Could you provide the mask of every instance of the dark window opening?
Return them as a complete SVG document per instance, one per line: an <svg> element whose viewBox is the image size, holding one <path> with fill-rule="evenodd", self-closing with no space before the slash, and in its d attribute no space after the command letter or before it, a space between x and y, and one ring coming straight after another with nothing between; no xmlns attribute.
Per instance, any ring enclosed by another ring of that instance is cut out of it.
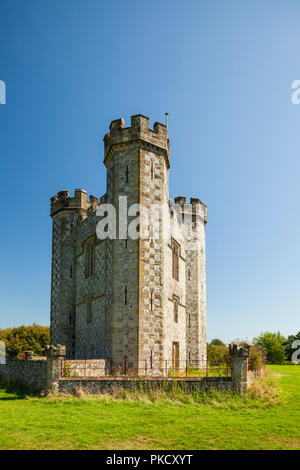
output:
<svg viewBox="0 0 300 470"><path fill-rule="evenodd" d="M95 267L95 245L94 240L90 240L92 241L87 242L85 248L85 277L88 278L94 275Z"/></svg>
<svg viewBox="0 0 300 470"><path fill-rule="evenodd" d="M150 369L154 368L153 367L153 352L151 349L150 354Z"/></svg>
<svg viewBox="0 0 300 470"><path fill-rule="evenodd" d="M173 297L174 313L174 322L177 323L178 323L178 313L179 299L178 297L174 295Z"/></svg>
<svg viewBox="0 0 300 470"><path fill-rule="evenodd" d="M173 342L172 345L172 368L176 370L179 370L179 343L177 342Z"/></svg>
<svg viewBox="0 0 300 470"><path fill-rule="evenodd" d="M174 241L173 240L172 249L172 275L173 279L177 280L178 282L179 278L179 245Z"/></svg>
<svg viewBox="0 0 300 470"><path fill-rule="evenodd" d="M92 299L88 298L90 299L87 299L87 322L88 324L92 323Z"/></svg>

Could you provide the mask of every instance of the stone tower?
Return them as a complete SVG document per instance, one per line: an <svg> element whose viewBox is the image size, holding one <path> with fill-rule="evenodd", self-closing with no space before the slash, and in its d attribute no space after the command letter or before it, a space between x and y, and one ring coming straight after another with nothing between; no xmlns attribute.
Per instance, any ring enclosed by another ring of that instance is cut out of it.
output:
<svg viewBox="0 0 300 470"><path fill-rule="evenodd" d="M163 297L162 293L163 257L163 240L151 240L148 228L148 240L119 239L107 241L107 276L111 291L107 297L106 307L109 320L107 335L110 339L108 343L107 353L109 357L118 358L126 355L141 365L145 357L151 355L153 361L163 359ZM123 119L111 122L110 134L105 136L105 157L104 162L107 168L107 201L118 207L120 196L126 195L128 206L138 203L147 207L153 203L161 205L168 203L167 171L169 167L169 145L165 126L156 123L153 130L149 130L149 119L141 115L131 117L131 127L125 128ZM119 217L117 217L117 234L119 230Z"/></svg>
<svg viewBox="0 0 300 470"><path fill-rule="evenodd" d="M61 344L66 346L69 356L72 357L75 351L75 321L76 289L76 226L78 219L84 215L88 207L86 191L81 190L75 190L75 197L69 198L69 191L60 191L58 195L51 198L51 216L53 221L52 240L52 262L51 285L51 307L50 330L51 340L53 344Z"/></svg>
<svg viewBox="0 0 300 470"><path fill-rule="evenodd" d="M107 191L99 200L91 195L89 202L85 191L76 189L74 197L70 197L68 191L62 191L51 199L51 214L53 221L51 314L51 343L66 345L68 357L87 358L109 358L117 361L125 357L141 374L148 360L155 373L187 359L194 362L206 358L206 301L205 238L206 206L194 197L188 205L184 197L175 198L175 205L169 200L168 181L168 171L170 167L169 144L166 125L155 123L153 129L149 129L149 119L142 115L131 116L131 126L126 128L123 119L113 121L110 126L110 132L104 136L104 163L107 169ZM116 210L116 239L98 239L96 235L98 204L112 204ZM196 247L187 243L184 222L190 214L194 230L197 234ZM148 212L155 205L158 224L154 226L151 219L144 216L143 210L134 204L140 204ZM127 236L137 232L137 214L141 216L138 223L141 236ZM133 226L136 230L129 232Z"/></svg>

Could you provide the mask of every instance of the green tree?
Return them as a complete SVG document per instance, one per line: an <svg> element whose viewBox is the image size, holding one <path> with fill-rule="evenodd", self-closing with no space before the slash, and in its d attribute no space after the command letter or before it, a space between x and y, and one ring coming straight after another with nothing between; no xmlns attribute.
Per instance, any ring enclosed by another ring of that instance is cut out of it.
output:
<svg viewBox="0 0 300 470"><path fill-rule="evenodd" d="M224 345L214 345L210 343L211 344L207 344L207 360L212 364L225 363L230 364L230 360L228 347Z"/></svg>
<svg viewBox="0 0 300 470"><path fill-rule="evenodd" d="M253 339L253 344L267 350L267 362L273 364L284 364L287 358L286 355L286 351L284 345L287 342L286 338L281 335L280 332L275 333L267 332L262 333L258 337Z"/></svg>
<svg viewBox="0 0 300 470"><path fill-rule="evenodd" d="M212 340L210 344L214 346L225 346L225 345L220 339L216 338Z"/></svg>
<svg viewBox="0 0 300 470"><path fill-rule="evenodd" d="M8 355L10 355L14 350L20 354L27 350L31 350L37 355L41 355L43 350L46 345L50 343L50 331L49 327L42 326L35 324L31 326L23 326L12 328L0 329L0 340L4 341Z"/></svg>
<svg viewBox="0 0 300 470"><path fill-rule="evenodd" d="M289 335L285 343L283 343L283 347L284 346L288 362L292 360L292 355L295 350L295 349L292 348L293 342L297 340L300 340L300 331L295 335Z"/></svg>

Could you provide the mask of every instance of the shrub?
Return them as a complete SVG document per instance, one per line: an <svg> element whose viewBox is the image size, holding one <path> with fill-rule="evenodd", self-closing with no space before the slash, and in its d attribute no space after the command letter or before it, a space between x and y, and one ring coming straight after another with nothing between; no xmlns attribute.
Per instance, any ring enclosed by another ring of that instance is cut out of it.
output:
<svg viewBox="0 0 300 470"><path fill-rule="evenodd" d="M260 348L258 347L252 346L250 352L250 357L251 363L250 361L251 366L251 370L255 371L261 369L263 364L263 354Z"/></svg>
<svg viewBox="0 0 300 470"><path fill-rule="evenodd" d="M64 377L77 377L78 375L78 374L72 365L68 362L64 362L64 366L63 371Z"/></svg>
<svg viewBox="0 0 300 470"><path fill-rule="evenodd" d="M226 363L228 366L230 363L230 359L228 347L224 345L219 345L207 344L207 359L211 364Z"/></svg>

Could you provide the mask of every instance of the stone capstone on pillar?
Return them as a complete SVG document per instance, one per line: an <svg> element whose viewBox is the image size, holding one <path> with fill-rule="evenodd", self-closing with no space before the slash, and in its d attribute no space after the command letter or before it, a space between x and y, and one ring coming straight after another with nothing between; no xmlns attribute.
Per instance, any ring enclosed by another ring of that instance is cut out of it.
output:
<svg viewBox="0 0 300 470"><path fill-rule="evenodd" d="M47 358L47 391L48 393L52 391L57 391L58 387L58 383L61 376L62 367L62 363L65 359L66 355L66 347L61 345L54 346L52 345L46 347L43 353Z"/></svg>
<svg viewBox="0 0 300 470"><path fill-rule="evenodd" d="M24 352L26 360L33 360L34 356L34 352L30 350L28 351L26 351Z"/></svg>
<svg viewBox="0 0 300 470"><path fill-rule="evenodd" d="M229 353L231 357L231 363L233 386L233 390L238 393L242 394L246 393L248 386L248 359L250 355L251 347L249 344L244 343L243 346L239 346L233 342L229 347Z"/></svg>

